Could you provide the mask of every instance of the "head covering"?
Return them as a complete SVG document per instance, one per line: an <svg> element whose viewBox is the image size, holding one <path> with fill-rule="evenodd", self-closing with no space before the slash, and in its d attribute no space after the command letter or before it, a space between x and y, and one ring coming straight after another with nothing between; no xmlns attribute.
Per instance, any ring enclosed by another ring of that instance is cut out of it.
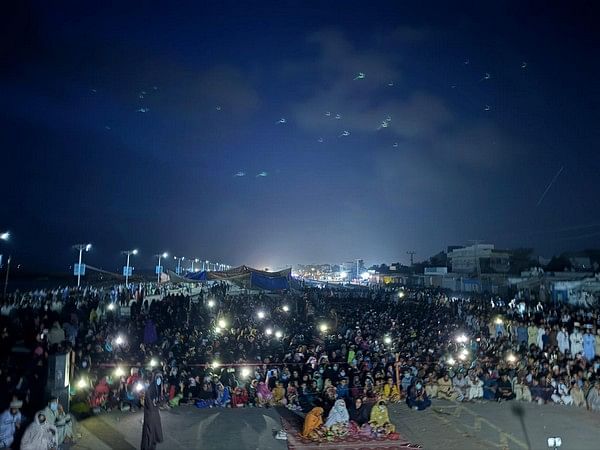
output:
<svg viewBox="0 0 600 450"><path fill-rule="evenodd" d="M306 415L303 428L302 436L307 437L316 429L323 424L322 415L324 411L322 407L315 407Z"/></svg>
<svg viewBox="0 0 600 450"><path fill-rule="evenodd" d="M379 427L383 427L386 423L390 423L387 406L385 406L385 402L381 400L372 408L370 418L370 422L372 422L374 426Z"/></svg>
<svg viewBox="0 0 600 450"><path fill-rule="evenodd" d="M328 416L325 426L329 428L335 424L340 423L349 423L349 414L346 407L345 401L342 399L338 399L335 403Z"/></svg>
<svg viewBox="0 0 600 450"><path fill-rule="evenodd" d="M12 400L9 406L10 409L18 409L22 408L23 404L23 402L19 400Z"/></svg>

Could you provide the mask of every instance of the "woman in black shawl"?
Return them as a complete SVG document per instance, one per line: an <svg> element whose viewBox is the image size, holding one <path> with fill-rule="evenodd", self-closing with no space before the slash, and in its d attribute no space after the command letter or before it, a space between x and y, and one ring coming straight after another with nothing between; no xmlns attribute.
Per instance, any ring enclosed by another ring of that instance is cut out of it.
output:
<svg viewBox="0 0 600 450"><path fill-rule="evenodd" d="M141 445L141 450L154 450L157 443L163 442L162 428L158 405L162 383L162 374L156 374L146 391L144 399L144 418Z"/></svg>

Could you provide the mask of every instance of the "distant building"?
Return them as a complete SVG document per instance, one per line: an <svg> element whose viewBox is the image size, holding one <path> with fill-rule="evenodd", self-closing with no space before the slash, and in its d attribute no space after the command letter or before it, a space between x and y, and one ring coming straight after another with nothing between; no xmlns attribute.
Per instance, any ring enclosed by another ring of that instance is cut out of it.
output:
<svg viewBox="0 0 600 450"><path fill-rule="evenodd" d="M510 253L507 251L496 250L493 244L477 244L468 247L456 248L448 253L448 258L454 273L474 274L481 273L508 273L510 268Z"/></svg>

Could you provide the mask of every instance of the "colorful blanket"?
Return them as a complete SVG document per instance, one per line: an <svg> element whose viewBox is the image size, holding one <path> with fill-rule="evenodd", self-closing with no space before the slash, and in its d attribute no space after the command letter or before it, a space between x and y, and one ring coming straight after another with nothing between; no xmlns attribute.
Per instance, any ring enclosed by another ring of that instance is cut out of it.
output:
<svg viewBox="0 0 600 450"><path fill-rule="evenodd" d="M386 436L373 437L358 433L348 433L341 435L328 433L322 440L316 441L302 437L300 433L302 429L302 418L299 416L292 417L281 418L283 430L287 433L287 438L288 450L331 450L335 449L350 450L395 450L400 449L423 448L419 445L410 443L406 438L396 432Z"/></svg>

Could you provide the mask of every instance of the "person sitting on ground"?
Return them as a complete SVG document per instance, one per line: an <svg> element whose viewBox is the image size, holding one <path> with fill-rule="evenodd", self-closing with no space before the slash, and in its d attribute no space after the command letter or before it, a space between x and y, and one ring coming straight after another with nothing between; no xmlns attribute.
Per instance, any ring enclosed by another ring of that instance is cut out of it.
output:
<svg viewBox="0 0 600 450"><path fill-rule="evenodd" d="M468 386L467 381L464 377L463 373L459 372L452 380L452 384L455 391L458 394L457 399L459 401L463 401L467 398L467 394Z"/></svg>
<svg viewBox="0 0 600 450"><path fill-rule="evenodd" d="M482 380L478 377L477 377L475 373L471 373L467 380L468 384L468 393L467 400L470 401L483 398L483 388L484 384Z"/></svg>
<svg viewBox="0 0 600 450"><path fill-rule="evenodd" d="M257 406L261 407L266 406L270 406L273 400L273 396L267 385L263 382L259 382L257 389Z"/></svg>
<svg viewBox="0 0 600 450"><path fill-rule="evenodd" d="M287 402L286 398L285 397L285 390L281 381L277 381L272 393L273 395L273 402L275 406L286 406Z"/></svg>
<svg viewBox="0 0 600 450"><path fill-rule="evenodd" d="M368 408L363 402L362 398L358 397L354 401L353 405L349 409L349 414L350 420L356 423L358 427L360 427L369 421L369 413Z"/></svg>
<svg viewBox="0 0 600 450"><path fill-rule="evenodd" d="M511 382L508 378L508 374L504 371L501 375L501 379L498 383L498 387L496 393L496 398L498 402L505 400L511 400L515 398L515 395L513 391Z"/></svg>
<svg viewBox="0 0 600 450"><path fill-rule="evenodd" d="M585 398L581 389L579 385L576 381L572 381L571 384L571 388L569 392L569 394L571 397L573 401L573 405L576 407L584 407L585 405Z"/></svg>
<svg viewBox="0 0 600 450"><path fill-rule="evenodd" d="M21 441L21 450L52 450L56 449L58 445L56 439L58 432L56 427L48 423L47 419L43 411L39 411L34 417L34 421L27 428Z"/></svg>
<svg viewBox="0 0 600 450"><path fill-rule="evenodd" d="M395 432L395 427L390 421L387 407L384 401L380 400L373 407L371 411L369 423L376 434L381 434L386 435Z"/></svg>
<svg viewBox="0 0 600 450"><path fill-rule="evenodd" d="M437 380L437 388L438 386L437 392L438 398L452 401L457 399L458 395L454 389L448 373L445 373L443 377Z"/></svg>
<svg viewBox="0 0 600 450"><path fill-rule="evenodd" d="M70 414L65 413L63 407L56 396L50 398L47 408L46 407L43 411L47 421L50 424L57 428L56 440L58 445L62 445L63 442L68 441L74 441L73 422Z"/></svg>
<svg viewBox="0 0 600 450"><path fill-rule="evenodd" d="M348 432L348 428L350 424L350 416L346 407L346 402L342 399L338 399L329 412L329 414L325 423L325 427L329 436L345 436Z"/></svg>
<svg viewBox="0 0 600 450"><path fill-rule="evenodd" d="M323 425L323 414L324 410L320 407L313 407L308 413L305 418L303 427L302 436L306 438L310 438L314 437L315 432Z"/></svg>
<svg viewBox="0 0 600 450"><path fill-rule="evenodd" d="M529 388L523 375L521 374L515 378L514 383L514 388L515 396L516 400L520 400L528 402L532 402L532 397L531 392Z"/></svg>
<svg viewBox="0 0 600 450"><path fill-rule="evenodd" d="M397 385L393 383L393 379L389 376L383 388L383 399L387 401L392 403L396 403L400 402L400 392Z"/></svg>
<svg viewBox="0 0 600 450"><path fill-rule="evenodd" d="M15 399L10 402L9 408L0 415L0 448L6 447L9 448L14 441L16 431L20 428L22 418L20 410L22 408L23 402L19 400Z"/></svg>
<svg viewBox="0 0 600 450"><path fill-rule="evenodd" d="M428 397L423 386L421 381L417 380L415 384L409 388L408 394L406 398L406 403L409 408L420 411L424 410L430 406L431 406L431 401Z"/></svg>

